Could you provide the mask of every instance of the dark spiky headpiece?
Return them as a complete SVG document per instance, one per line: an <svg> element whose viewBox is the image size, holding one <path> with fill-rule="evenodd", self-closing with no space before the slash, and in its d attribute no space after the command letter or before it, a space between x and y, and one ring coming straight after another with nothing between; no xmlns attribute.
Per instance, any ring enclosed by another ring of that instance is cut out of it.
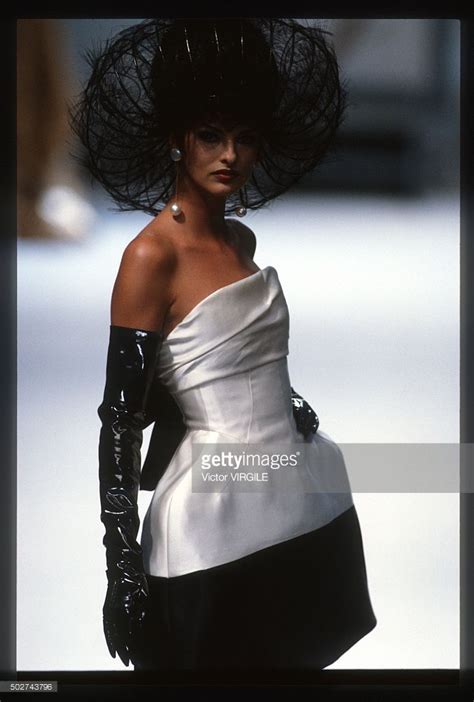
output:
<svg viewBox="0 0 474 702"><path fill-rule="evenodd" d="M69 105L70 125L82 144L82 152L73 155L102 185L122 210L141 210L153 216L159 213L173 193L176 166L170 158L170 134L180 135L205 115L231 116L234 121L258 126L262 136L260 157L244 189L247 208L256 209L284 192L318 164L331 147L345 108L345 91L341 85L336 57L322 29L303 25L290 18L163 18L143 21L120 32L102 47L88 50L85 57L92 70L88 81L75 104ZM226 215L240 203L238 193L233 193L226 200Z"/></svg>

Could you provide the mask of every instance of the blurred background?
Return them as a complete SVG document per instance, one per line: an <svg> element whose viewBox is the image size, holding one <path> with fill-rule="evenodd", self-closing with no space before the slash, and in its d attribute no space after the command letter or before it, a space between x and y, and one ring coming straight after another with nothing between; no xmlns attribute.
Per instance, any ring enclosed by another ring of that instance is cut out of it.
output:
<svg viewBox="0 0 474 702"><path fill-rule="evenodd" d="M350 101L335 152L295 189L261 212L249 213L244 221L257 233L256 264L276 267L290 310L290 374L293 386L310 402L320 416L321 428L339 443L459 443L459 136L460 24L458 20L421 19L329 19L318 22L331 33ZM87 78L87 66L81 52L140 19L23 19L17 21L18 229L18 555L17 666L20 671L126 669L109 655L102 632L102 607L106 586L97 474L98 408L103 394L111 293L123 249L150 220L148 214L111 212L114 204L69 155L75 143L67 125L66 101L77 95ZM459 668L459 494L373 494L354 494L362 530L372 602L379 625L330 668ZM140 494L140 513L144 515L152 493ZM145 432L143 453L149 440L150 429Z"/></svg>

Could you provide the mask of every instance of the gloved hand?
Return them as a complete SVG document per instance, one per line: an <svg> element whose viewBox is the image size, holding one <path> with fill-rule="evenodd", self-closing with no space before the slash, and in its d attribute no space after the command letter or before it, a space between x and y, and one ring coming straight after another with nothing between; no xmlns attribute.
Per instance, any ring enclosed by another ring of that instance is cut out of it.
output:
<svg viewBox="0 0 474 702"><path fill-rule="evenodd" d="M102 422L99 441L99 471L101 520L105 526L104 544L106 552L108 586L103 611L104 634L111 655L114 659L117 652L126 667L133 661L145 614L145 602L149 594L141 547L137 541L139 522L137 501L140 481L141 455L140 451L143 438L143 428L149 424L146 409L146 402L155 373L157 360L163 338L163 333L110 325L110 330L104 398L97 411Z"/></svg>
<svg viewBox="0 0 474 702"><path fill-rule="evenodd" d="M295 418L298 431L303 434L304 438L308 438L311 433L316 433L319 426L319 419L317 415L308 403L291 386L291 397L293 409L293 414Z"/></svg>

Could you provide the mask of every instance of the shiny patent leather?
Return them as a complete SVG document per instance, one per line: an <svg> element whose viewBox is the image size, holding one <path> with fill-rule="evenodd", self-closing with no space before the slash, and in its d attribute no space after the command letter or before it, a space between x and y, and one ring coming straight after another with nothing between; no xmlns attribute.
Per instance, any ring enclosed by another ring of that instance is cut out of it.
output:
<svg viewBox="0 0 474 702"><path fill-rule="evenodd" d="M319 426L319 419L317 415L306 400L291 387L291 397L293 409L293 413L295 418L298 431L307 439L311 433L316 433Z"/></svg>
<svg viewBox="0 0 474 702"><path fill-rule="evenodd" d="M111 325L107 358L106 381L103 400L97 411L102 423L99 440L99 471L101 519L105 527L103 542L106 552L108 588L103 609L104 634L111 656L115 658L116 652L126 666L133 660L135 644L140 634L144 615L144 603L149 594L147 581L143 566L142 549L137 540L139 521L137 502L140 481L141 449L144 427L152 421L147 412L147 400L155 373L157 360L163 337L161 333Z"/></svg>

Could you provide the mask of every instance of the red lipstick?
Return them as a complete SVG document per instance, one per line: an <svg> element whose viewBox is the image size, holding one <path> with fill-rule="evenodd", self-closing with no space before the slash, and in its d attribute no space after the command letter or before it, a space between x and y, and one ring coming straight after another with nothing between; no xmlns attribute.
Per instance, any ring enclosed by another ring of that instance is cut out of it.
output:
<svg viewBox="0 0 474 702"><path fill-rule="evenodd" d="M220 170L212 173L220 180L222 180L222 182L226 182L231 180L237 176L238 172L228 169L222 169Z"/></svg>

